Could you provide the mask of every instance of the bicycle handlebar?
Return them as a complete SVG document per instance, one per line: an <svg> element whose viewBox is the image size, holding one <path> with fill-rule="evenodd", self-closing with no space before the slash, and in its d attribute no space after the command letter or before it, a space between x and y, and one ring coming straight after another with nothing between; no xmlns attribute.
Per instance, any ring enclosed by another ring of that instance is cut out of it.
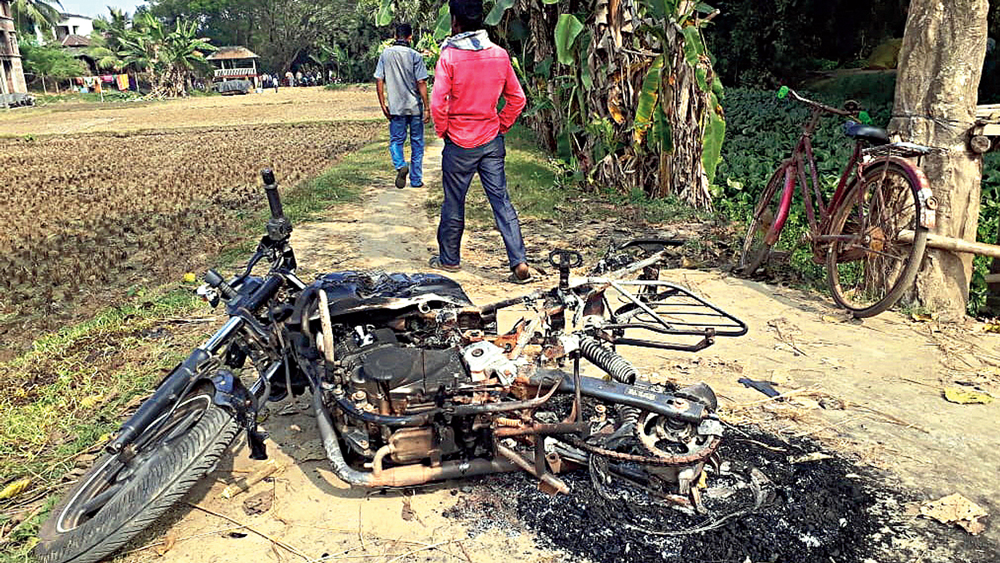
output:
<svg viewBox="0 0 1000 563"><path fill-rule="evenodd" d="M264 184L265 192L267 196L271 217L276 220L284 218L283 211L278 192L274 174L271 168L265 168L261 173Z"/></svg>
<svg viewBox="0 0 1000 563"><path fill-rule="evenodd" d="M783 98L789 96L794 100L805 104L817 110L846 117L857 117L861 111L860 109L853 111L833 107L807 98L802 96L792 89L786 86L782 86L779 90L778 97Z"/></svg>

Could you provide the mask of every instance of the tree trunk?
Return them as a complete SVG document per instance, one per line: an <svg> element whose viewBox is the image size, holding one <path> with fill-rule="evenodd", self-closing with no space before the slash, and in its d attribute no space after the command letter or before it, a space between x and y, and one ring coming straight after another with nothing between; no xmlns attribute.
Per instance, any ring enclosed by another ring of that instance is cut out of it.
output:
<svg viewBox="0 0 1000 563"><path fill-rule="evenodd" d="M911 0L900 56L891 131L906 140L941 149L925 157L921 163L938 203L935 234L975 241L980 202L981 158L967 149L968 132L974 121L978 87L986 49L988 0ZM915 297L921 304L955 321L964 315L972 272L972 255L929 249L916 282Z"/></svg>

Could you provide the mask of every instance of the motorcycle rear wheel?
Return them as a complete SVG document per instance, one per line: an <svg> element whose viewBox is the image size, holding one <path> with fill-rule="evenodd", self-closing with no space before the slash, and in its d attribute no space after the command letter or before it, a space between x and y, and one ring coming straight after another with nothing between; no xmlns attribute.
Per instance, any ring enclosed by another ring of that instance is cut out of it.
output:
<svg viewBox="0 0 1000 563"><path fill-rule="evenodd" d="M105 455L66 493L39 531L35 555L42 563L90 563L99 561L117 550L165 512L213 467L236 435L239 427L229 413L213 403L213 389L208 386L196 389L184 397L174 412L165 420L162 416L136 439L137 451L127 463L121 454Z"/></svg>

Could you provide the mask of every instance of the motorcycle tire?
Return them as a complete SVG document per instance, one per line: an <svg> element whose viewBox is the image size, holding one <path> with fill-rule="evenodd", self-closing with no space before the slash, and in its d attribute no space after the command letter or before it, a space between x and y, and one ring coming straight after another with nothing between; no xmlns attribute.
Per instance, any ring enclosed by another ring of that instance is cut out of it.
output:
<svg viewBox="0 0 1000 563"><path fill-rule="evenodd" d="M164 513L195 485L199 479L211 470L233 440L239 427L227 411L213 403L213 389L208 386L194 390L184 397L170 417L161 423L163 417L140 434L135 443L141 445L128 464L122 461L121 454L105 455L64 495L40 530L34 553L41 563L90 563L100 561L117 550Z"/></svg>

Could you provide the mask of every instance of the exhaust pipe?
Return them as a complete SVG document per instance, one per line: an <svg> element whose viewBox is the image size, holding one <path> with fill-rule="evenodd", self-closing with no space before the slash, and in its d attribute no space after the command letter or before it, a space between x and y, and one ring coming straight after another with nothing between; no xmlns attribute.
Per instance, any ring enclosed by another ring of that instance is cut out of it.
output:
<svg viewBox="0 0 1000 563"><path fill-rule="evenodd" d="M431 467L420 464L395 467L380 471L378 475L372 472L356 470L349 466L343 457L331 417L324 405L320 393L313 393L313 402L318 427L327 456L337 477L352 486L371 488L415 486L435 481L514 471L518 469L517 465L505 459L460 461L448 461L437 467Z"/></svg>

